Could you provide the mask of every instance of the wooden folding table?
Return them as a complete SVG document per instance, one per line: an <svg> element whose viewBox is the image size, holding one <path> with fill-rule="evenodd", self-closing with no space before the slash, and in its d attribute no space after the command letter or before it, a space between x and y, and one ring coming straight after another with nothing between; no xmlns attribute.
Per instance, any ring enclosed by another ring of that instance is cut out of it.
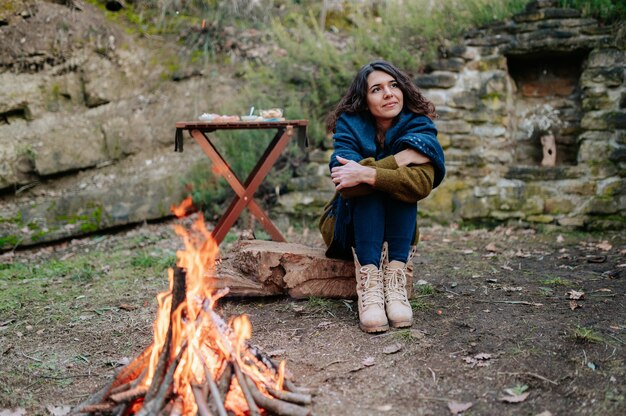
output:
<svg viewBox="0 0 626 416"><path fill-rule="evenodd" d="M225 178L235 193L235 197L227 209L218 221L212 233L213 237L219 245L246 206L250 212L260 223L274 241L286 241L281 233L253 198L258 187L274 165L283 150L294 136L306 143L306 132L307 120L286 120L284 121L232 122L205 122L197 121L176 123L175 151L183 151L183 133L186 129L214 164L213 171ZM248 176L244 183L239 180L227 162L221 155L207 134L220 130L240 130L277 130L275 135Z"/></svg>

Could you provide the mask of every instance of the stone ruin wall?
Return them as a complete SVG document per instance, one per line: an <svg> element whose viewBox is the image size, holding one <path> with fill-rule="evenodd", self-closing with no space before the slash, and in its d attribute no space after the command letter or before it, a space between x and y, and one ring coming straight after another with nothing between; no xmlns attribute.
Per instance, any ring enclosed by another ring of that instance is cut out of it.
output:
<svg viewBox="0 0 626 416"><path fill-rule="evenodd" d="M524 12L505 22L468 33L463 44L450 48L446 57L428 66L429 73L419 76L415 81L438 108L440 136L445 151L448 174L442 186L422 204L422 210L435 216L466 220L517 221L589 228L625 227L626 209L626 85L625 81L626 57L624 47L617 47L614 35L594 19L582 18L577 10L554 7L555 1L531 2ZM553 118L548 125L556 137L556 166L542 166L542 147L537 128L528 131L532 120L540 120L546 113Z"/></svg>

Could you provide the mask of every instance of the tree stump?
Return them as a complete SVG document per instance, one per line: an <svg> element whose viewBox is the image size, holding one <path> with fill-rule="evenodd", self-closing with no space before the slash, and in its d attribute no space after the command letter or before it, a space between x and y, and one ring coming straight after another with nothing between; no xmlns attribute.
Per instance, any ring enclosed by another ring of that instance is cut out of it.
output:
<svg viewBox="0 0 626 416"><path fill-rule="evenodd" d="M217 289L226 287L230 289L229 295L240 296L261 296L286 295L296 298L318 297L341 298L356 298L356 286L353 262L327 258L324 249L305 246L300 244L255 240L242 240L235 245L229 255L216 265L215 275L212 283Z"/></svg>

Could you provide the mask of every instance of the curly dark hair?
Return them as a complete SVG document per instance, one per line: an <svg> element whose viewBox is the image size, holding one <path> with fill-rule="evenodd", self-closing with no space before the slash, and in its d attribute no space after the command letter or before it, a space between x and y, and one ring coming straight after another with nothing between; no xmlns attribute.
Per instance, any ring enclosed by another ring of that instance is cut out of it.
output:
<svg viewBox="0 0 626 416"><path fill-rule="evenodd" d="M370 74L375 71L381 71L387 73L396 80L404 98L404 106L414 113L424 115L434 120L437 117L434 104L425 98L407 74L388 62L381 60L375 60L365 65L359 70L347 91L336 106L328 115L326 119L326 124L327 132L334 133L337 119L344 112L352 113L369 112L367 105L367 92L368 88L367 79Z"/></svg>

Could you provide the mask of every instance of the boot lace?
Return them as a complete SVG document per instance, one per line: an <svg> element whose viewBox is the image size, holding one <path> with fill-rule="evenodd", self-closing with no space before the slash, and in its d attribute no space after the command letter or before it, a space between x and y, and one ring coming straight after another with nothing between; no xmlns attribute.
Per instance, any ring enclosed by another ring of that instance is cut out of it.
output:
<svg viewBox="0 0 626 416"><path fill-rule="evenodd" d="M363 290L363 292L360 298L363 307L365 307L374 304L380 304L384 303L384 293L383 291L381 274L380 270L365 266L360 268L361 283Z"/></svg>
<svg viewBox="0 0 626 416"><path fill-rule="evenodd" d="M385 287L387 290L387 302L394 301L407 302L406 283L407 280L404 269L398 268L388 268L385 273Z"/></svg>

